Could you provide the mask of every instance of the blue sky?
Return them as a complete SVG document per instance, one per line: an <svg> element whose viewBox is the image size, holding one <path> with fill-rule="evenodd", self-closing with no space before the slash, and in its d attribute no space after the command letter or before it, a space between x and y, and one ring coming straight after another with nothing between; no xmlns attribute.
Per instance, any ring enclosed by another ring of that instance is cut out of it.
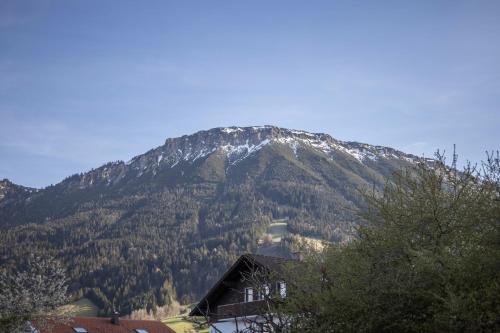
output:
<svg viewBox="0 0 500 333"><path fill-rule="evenodd" d="M484 151L500 148L500 1L118 1L96 1L0 0L0 176L23 185L41 187L58 182L68 175L97 167L108 161L129 159L163 143L164 139L218 126L268 124L331 134L334 138L389 146L419 155L431 156L437 148L451 150L455 142L462 160L478 161L484 158Z"/></svg>

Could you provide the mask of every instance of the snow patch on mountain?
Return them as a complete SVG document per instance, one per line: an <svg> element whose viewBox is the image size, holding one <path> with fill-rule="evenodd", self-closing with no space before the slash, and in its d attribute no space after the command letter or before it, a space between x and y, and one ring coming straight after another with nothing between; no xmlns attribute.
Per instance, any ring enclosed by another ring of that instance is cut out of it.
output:
<svg viewBox="0 0 500 333"><path fill-rule="evenodd" d="M341 151L353 157L357 160L362 163L367 159L375 161L378 157L377 155L370 150L362 148L354 148L346 146L344 142L343 144L340 144L336 145L337 150Z"/></svg>
<svg viewBox="0 0 500 333"><path fill-rule="evenodd" d="M240 132L245 131L241 128L237 127L229 127L225 128L222 128L221 131L228 134L234 133L236 132Z"/></svg>
<svg viewBox="0 0 500 333"><path fill-rule="evenodd" d="M254 153L258 151L271 142L269 139L266 139L257 144L249 144L248 140L245 141L247 142L243 145L234 146L230 145L226 145L221 147L223 151L227 152L227 157L231 165L235 165L239 162L245 159Z"/></svg>
<svg viewBox="0 0 500 333"><path fill-rule="evenodd" d="M294 153L295 157L298 158L298 155L297 150L300 144L299 140L293 137L281 137L283 138L278 138L274 140L276 142L287 145L291 148Z"/></svg>

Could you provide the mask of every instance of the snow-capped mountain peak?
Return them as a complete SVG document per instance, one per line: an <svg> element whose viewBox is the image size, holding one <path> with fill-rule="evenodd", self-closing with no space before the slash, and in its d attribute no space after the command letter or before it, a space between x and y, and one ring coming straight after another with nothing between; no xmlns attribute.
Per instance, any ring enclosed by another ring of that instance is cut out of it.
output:
<svg viewBox="0 0 500 333"><path fill-rule="evenodd" d="M298 130L294 130L272 126L254 126L250 127L226 127L216 128L206 131L201 131L191 135L178 138L167 139L165 145L150 152L157 155L156 160L172 167L183 161L193 162L215 152L225 152L230 164L234 165L268 145L273 144L288 145L294 152L296 157L299 158L298 151L301 147L310 147L331 157L336 153L341 153L349 155L361 163L370 160L375 160L379 158L400 158L404 157L411 160L415 157L402 153L390 148L337 140L326 134L320 133L314 133ZM139 156L131 160L132 164L136 163L143 156Z"/></svg>
<svg viewBox="0 0 500 333"><path fill-rule="evenodd" d="M419 159L412 155L405 154L392 148L338 140L325 133L311 133L306 131L289 129L266 125L267 126L235 127L221 127L197 132L193 134L167 139L163 145L133 158L126 163L120 162L110 163L83 175L80 181L83 187L98 183L114 184L129 176L136 178L149 174L155 176L160 170L177 168L184 164L193 164L215 153L226 161L227 169L233 168L243 161L266 147L273 145L281 145L290 150L299 161L302 157L301 153L305 150L313 151L333 160L340 157L350 159L355 163L369 164L381 159L401 159L411 163Z"/></svg>

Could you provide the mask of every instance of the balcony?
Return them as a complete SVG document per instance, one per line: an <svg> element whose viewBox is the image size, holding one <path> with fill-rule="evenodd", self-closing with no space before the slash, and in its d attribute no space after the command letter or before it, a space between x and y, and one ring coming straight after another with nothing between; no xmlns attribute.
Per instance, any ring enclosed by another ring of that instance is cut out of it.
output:
<svg viewBox="0 0 500 333"><path fill-rule="evenodd" d="M259 314L265 312L267 309L267 302L264 300L259 300L255 301L242 303L237 303L221 305L217 306L217 312L216 316L218 319L227 318L231 318L245 316L249 316Z"/></svg>

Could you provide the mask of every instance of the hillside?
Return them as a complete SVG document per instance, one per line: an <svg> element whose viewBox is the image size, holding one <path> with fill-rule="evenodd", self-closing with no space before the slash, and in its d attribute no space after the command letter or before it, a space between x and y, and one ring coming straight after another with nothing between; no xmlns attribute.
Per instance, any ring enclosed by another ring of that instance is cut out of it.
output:
<svg viewBox="0 0 500 333"><path fill-rule="evenodd" d="M357 190L363 187L380 186L395 169L416 163L418 158L390 148L337 140L326 134L316 134L268 126L217 128L167 140L165 144L127 162L112 162L88 172L71 176L57 184L40 190L26 189L5 181L10 190L0 190L1 266L8 268L17 264L21 258L36 249L63 258L72 281L71 290L78 295L88 297L104 311L108 311L113 301L124 314L140 308L154 309L158 306L168 306L174 299L186 304L199 298L240 253L256 251L258 242L274 219L287 218L287 231L296 235L334 242L348 240L359 220L355 211L363 206Z"/></svg>

